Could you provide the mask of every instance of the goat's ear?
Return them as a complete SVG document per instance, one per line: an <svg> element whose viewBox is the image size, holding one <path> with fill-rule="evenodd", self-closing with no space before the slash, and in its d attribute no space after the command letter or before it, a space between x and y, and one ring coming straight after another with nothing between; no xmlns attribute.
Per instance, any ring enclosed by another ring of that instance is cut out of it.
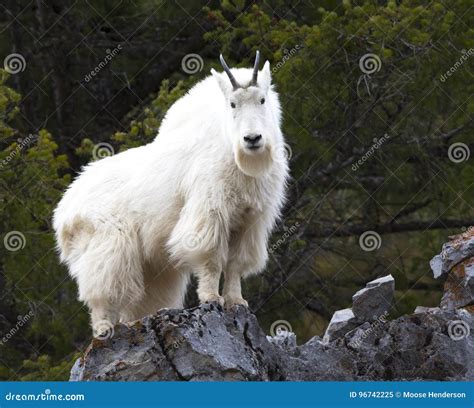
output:
<svg viewBox="0 0 474 408"><path fill-rule="evenodd" d="M271 85L271 77L270 64L268 60L267 60L264 65L258 77L259 82L262 89L266 92L267 92Z"/></svg>
<svg viewBox="0 0 474 408"><path fill-rule="evenodd" d="M211 71L212 76L214 77L224 95L224 96L228 97L230 88L229 80L212 68Z"/></svg>

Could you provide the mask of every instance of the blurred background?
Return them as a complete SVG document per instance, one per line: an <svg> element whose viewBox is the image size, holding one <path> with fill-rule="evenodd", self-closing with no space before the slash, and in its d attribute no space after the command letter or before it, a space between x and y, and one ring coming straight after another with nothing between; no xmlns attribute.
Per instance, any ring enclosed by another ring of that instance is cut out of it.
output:
<svg viewBox="0 0 474 408"><path fill-rule="evenodd" d="M391 273L396 279L396 300L390 317L412 312L416 305L433 306L439 302L441 283L433 279L428 263L448 237L474 225L473 115L473 3L467 0L401 1L337 1L241 0L183 1L137 0L102 1L52 0L3 0L0 5L0 89L0 333L0 380L65 380L73 361L87 345L91 336L86 308L76 300L76 286L58 262L51 224L52 211L64 190L87 162L153 141L167 108L213 68L221 70L217 57L221 51L232 66L252 67L256 49L271 62L274 84L281 98L292 175L287 206L270 242L271 261L263 274L245 281L244 294L267 334L273 321L286 320L301 341L323 333L334 311L351 305L351 296L371 280ZM197 305L195 291L191 288L187 305Z"/></svg>

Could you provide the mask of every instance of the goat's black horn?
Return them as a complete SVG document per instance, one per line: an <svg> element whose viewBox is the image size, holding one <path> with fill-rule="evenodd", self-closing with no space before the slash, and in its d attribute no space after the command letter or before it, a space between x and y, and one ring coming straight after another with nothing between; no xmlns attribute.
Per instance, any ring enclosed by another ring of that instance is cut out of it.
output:
<svg viewBox="0 0 474 408"><path fill-rule="evenodd" d="M235 78L231 72L230 69L226 63L222 54L220 54L220 61L223 68L229 78L234 90L240 87Z"/></svg>
<svg viewBox="0 0 474 408"><path fill-rule="evenodd" d="M259 67L260 55L259 51L257 49L256 54L252 78L251 85L256 86L257 84L257 80Z"/></svg>

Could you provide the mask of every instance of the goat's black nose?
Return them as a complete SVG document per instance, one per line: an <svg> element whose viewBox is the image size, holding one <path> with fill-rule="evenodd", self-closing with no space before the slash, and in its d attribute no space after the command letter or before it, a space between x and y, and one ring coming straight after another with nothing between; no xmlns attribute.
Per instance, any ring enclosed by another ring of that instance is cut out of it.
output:
<svg viewBox="0 0 474 408"><path fill-rule="evenodd" d="M253 135L250 135L244 136L244 141L252 145L256 144L262 137L261 135L251 134Z"/></svg>

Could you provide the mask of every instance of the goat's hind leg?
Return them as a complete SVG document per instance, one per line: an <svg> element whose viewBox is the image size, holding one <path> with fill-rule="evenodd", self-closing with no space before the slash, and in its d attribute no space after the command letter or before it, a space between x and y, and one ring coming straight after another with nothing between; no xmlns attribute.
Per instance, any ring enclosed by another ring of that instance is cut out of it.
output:
<svg viewBox="0 0 474 408"><path fill-rule="evenodd" d="M109 228L96 232L91 237L86 249L81 255L77 257L71 269L72 275L76 277L79 288L79 299L85 302L90 309L92 326L94 334L101 336L104 332L113 331L113 326L119 321L125 321L130 313L142 299L144 294L144 277L138 238L133 230L124 227L120 230Z"/></svg>
<svg viewBox="0 0 474 408"><path fill-rule="evenodd" d="M113 337L115 324L119 322L120 318L119 309L105 299L95 299L87 302L90 310L91 322L94 337L103 339Z"/></svg>

